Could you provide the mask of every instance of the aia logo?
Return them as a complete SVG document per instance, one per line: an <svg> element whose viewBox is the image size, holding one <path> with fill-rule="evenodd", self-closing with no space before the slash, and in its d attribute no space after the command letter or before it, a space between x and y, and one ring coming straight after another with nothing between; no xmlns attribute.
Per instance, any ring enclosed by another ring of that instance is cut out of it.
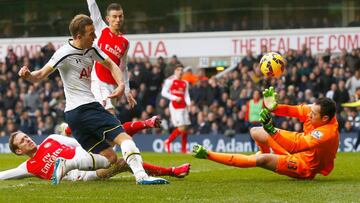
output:
<svg viewBox="0 0 360 203"><path fill-rule="evenodd" d="M82 79L83 77L88 78L90 78L91 74L92 67L91 69L90 65L89 67L85 68L84 67L80 73L79 79Z"/></svg>

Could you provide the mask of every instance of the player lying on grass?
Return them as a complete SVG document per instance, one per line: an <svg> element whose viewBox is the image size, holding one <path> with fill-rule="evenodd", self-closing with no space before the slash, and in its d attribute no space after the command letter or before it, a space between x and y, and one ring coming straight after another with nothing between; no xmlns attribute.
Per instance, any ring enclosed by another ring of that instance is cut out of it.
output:
<svg viewBox="0 0 360 203"><path fill-rule="evenodd" d="M207 159L224 164L243 168L254 167L261 167L275 172L282 175L300 179L312 179L319 173L326 176L334 169L334 160L338 149L339 141L338 123L335 116L336 108L335 102L328 98L319 98L311 105L300 105L294 106L277 104L275 90L271 87L263 92L265 109L260 112L262 127L251 128L250 133L260 149L260 152L254 155L230 154L218 153L207 150L200 145L194 146L193 151L195 157ZM298 118L303 124L303 132L292 132L279 129L274 127L270 113L270 111L278 116L286 116ZM270 148L274 152L272 154Z"/></svg>
<svg viewBox="0 0 360 203"><path fill-rule="evenodd" d="M0 180L17 179L36 176L37 177L50 180L53 174L55 162L62 158L66 159L66 167L62 179L76 181L81 180L85 181L108 178L120 172L127 171L131 171L127 164L123 159L119 159L115 165L108 169L99 169L102 168L108 168L110 164L107 159L103 156L86 152L75 139L60 135L54 134L46 138L40 145L36 145L30 137L21 131L17 131L10 136L9 143L11 151L17 155L26 155L30 157L29 159L16 168L0 172ZM162 176L166 175L181 178L186 176L189 172L190 164L184 164L178 167L174 167L166 168L149 164L144 162L143 164L147 173L157 176Z"/></svg>

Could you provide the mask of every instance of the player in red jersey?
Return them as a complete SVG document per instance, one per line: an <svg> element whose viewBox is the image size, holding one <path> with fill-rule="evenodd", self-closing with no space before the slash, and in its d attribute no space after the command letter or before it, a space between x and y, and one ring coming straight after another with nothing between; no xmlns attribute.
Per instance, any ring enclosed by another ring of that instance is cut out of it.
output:
<svg viewBox="0 0 360 203"><path fill-rule="evenodd" d="M87 0L88 7L90 12L90 16L94 23L95 28L95 32L98 37L96 42L99 48L113 60L119 67L123 74L125 86L125 95L130 106L131 107L137 104L130 92L127 63L127 53L129 46L129 42L120 30L124 20L124 14L121 5L114 3L110 4L107 9L106 21L110 24L108 27L101 17L101 13L95 1L96 0ZM92 71L91 80L92 78L92 84L91 89L95 97L104 107L108 111L115 115L115 111L116 99L111 99L107 97L113 92L117 85L110 71L101 63L95 62L94 67L95 71Z"/></svg>
<svg viewBox="0 0 360 203"><path fill-rule="evenodd" d="M96 35L99 36L96 42L99 48L111 58L120 68L123 72L125 87L125 95L131 108L137 103L130 93L130 88L128 76L127 59L127 53L129 46L129 42L120 30L124 20L124 14L121 5L114 3L109 5L106 11L106 20L109 24L108 27L101 17L101 13L95 1L96 0L87 0L88 7L90 12L90 16L94 22ZM103 106L107 110L115 116L115 107L117 100L116 98L109 99L108 97L116 87L116 82L113 78L110 71L100 63L95 62L94 67L95 71L92 71L91 77L92 81L91 91L92 91L97 101L99 101ZM147 127L160 127L160 119L156 116L144 121L137 121L130 123L124 123L124 128L127 124L127 132L132 135L131 131L138 131L139 129L143 129ZM148 126L148 121L156 118L156 126Z"/></svg>
<svg viewBox="0 0 360 203"><path fill-rule="evenodd" d="M54 170L54 163L57 158L65 158L68 172L66 174L62 179L67 180L76 181L81 180L86 181L109 177L123 171L131 171L124 160L120 158L117 163L118 171L115 172L105 169L95 171L94 169L109 167L109 163L106 158L100 155L87 153L75 139L55 134L51 135L43 141L40 145L36 145L30 137L21 131L17 131L10 136L9 145L12 152L17 155L25 155L29 156L29 159L16 168L0 172L0 180L17 179L36 176L42 179L50 180ZM166 167L155 166L145 162L143 162L144 168L148 174L159 176L170 176L180 178L185 177L189 171L189 166L186 164L176 167ZM93 170L91 171L83 171L85 170Z"/></svg>
<svg viewBox="0 0 360 203"><path fill-rule="evenodd" d="M182 137L182 145L181 152L186 154L187 134L187 125L191 125L190 124L189 114L187 108L191 103L189 93L189 84L185 81L181 79L183 72L183 67L181 64L177 64L174 73L174 75L166 79L161 93L163 97L164 97L170 100L169 108L170 108L171 121L176 128L172 132L168 138L165 142L165 146L166 150L170 153L170 144L180 133Z"/></svg>

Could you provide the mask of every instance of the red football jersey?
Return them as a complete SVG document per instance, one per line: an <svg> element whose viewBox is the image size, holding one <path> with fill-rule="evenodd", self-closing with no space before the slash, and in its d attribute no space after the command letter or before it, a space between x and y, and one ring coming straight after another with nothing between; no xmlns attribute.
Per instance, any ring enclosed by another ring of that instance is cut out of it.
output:
<svg viewBox="0 0 360 203"><path fill-rule="evenodd" d="M101 34L98 40L98 47L105 53L118 65L120 65L120 61L121 57L125 54L127 50L129 45L129 41L121 34L122 35L117 35L111 32L109 28L107 27L101 31ZM96 62L95 65L95 70L98 77L101 81L111 84L116 84L116 82L113 78L110 71L100 63Z"/></svg>
<svg viewBox="0 0 360 203"><path fill-rule="evenodd" d="M60 157L67 159L72 159L75 155L75 147L70 147L60 143L53 139L49 138L42 142L39 146L37 151L34 156L27 161L26 165L28 172L34 175L43 179L51 179L54 169L54 163L57 158Z"/></svg>
<svg viewBox="0 0 360 203"><path fill-rule="evenodd" d="M171 94L181 98L181 99L179 102L175 101L171 101L174 108L176 109L180 108L184 108L186 107L185 96L187 85L187 84L185 81L176 79L173 79L171 84L170 89L169 88Z"/></svg>

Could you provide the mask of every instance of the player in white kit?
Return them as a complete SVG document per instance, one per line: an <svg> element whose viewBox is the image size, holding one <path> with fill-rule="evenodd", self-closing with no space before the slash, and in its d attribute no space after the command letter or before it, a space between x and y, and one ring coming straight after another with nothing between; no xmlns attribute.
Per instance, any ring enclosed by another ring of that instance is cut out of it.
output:
<svg viewBox="0 0 360 203"><path fill-rule="evenodd" d="M55 70L58 69L64 85L64 91L66 99L65 115L65 119L71 129L74 136L84 149L90 152L103 155L114 165L117 161L117 156L111 146L114 143L120 146L124 158L126 162L132 170L138 184L165 184L169 182L164 179L151 177L147 175L142 165L142 160L139 150L129 135L123 129L120 122L112 114L105 110L101 104L97 102L91 90L91 72L94 61L98 61L108 68L116 82L117 86L112 93L107 97L115 98L123 95L125 87L122 73L117 65L93 43L96 37L93 22L90 17L81 14L75 16L70 23L69 28L72 38L69 42L58 49L47 63L42 69L30 72L27 66L23 66L19 72L19 76L31 82L39 82L44 79ZM66 168L64 160L55 165L54 176L55 180L54 183L59 183L62 177L62 168Z"/></svg>
<svg viewBox="0 0 360 203"><path fill-rule="evenodd" d="M175 128L170 135L166 141L165 139L165 146L166 150L170 153L170 144L180 133L182 137L181 146L182 144L181 153L187 153L186 147L187 141L187 126L191 124L190 122L189 113L187 108L191 102L189 94L189 84L185 81L181 79L183 72L183 67L181 64L177 64L174 73L174 75L166 79L161 93L163 97L164 97L170 100L169 106L171 119L172 123L175 127Z"/></svg>

